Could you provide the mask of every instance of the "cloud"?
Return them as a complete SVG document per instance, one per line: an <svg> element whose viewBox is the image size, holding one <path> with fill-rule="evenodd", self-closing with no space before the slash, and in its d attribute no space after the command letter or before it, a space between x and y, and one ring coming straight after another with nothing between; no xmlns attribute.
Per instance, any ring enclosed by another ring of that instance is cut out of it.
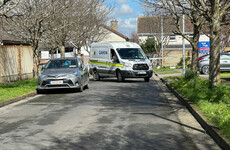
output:
<svg viewBox="0 0 230 150"><path fill-rule="evenodd" d="M125 15L132 14L134 12L132 8L127 4L122 4L120 10L120 14Z"/></svg>
<svg viewBox="0 0 230 150"><path fill-rule="evenodd" d="M119 1L116 3L120 4L124 4L128 2L125 0L118 0Z"/></svg>
<svg viewBox="0 0 230 150"><path fill-rule="evenodd" d="M129 5L125 3L126 4L122 4L118 6L120 7L115 7L112 12L110 16L113 18L121 17L134 16L135 14L134 10L129 6L131 5Z"/></svg>
<svg viewBox="0 0 230 150"><path fill-rule="evenodd" d="M123 34L124 34L124 35L129 37L134 30L136 33L137 29L137 18L130 18L126 19L118 18L117 21L118 19L119 32Z"/></svg>

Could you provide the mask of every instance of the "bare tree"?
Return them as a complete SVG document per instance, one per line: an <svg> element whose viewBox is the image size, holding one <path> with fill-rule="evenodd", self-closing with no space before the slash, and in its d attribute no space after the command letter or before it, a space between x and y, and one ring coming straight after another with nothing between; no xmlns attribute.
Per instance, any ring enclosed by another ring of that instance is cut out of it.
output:
<svg viewBox="0 0 230 150"><path fill-rule="evenodd" d="M134 31L131 33L130 42L140 43L139 42L139 41L137 33Z"/></svg>
<svg viewBox="0 0 230 150"><path fill-rule="evenodd" d="M230 6L230 1L228 0L198 0L193 3L194 7L201 16L202 14L209 23L210 29L210 44L211 42L210 49L210 69L209 67L210 72L209 76L210 88L215 84L219 84L221 82L220 77L220 62L221 42L221 33L222 27L220 26L224 25L229 24L229 20ZM225 38L229 38L229 36Z"/></svg>
<svg viewBox="0 0 230 150"><path fill-rule="evenodd" d="M80 54L81 52L81 47L90 43L90 40L99 35L100 33L100 24L104 23L107 19L108 14L111 10L104 6L104 0L92 0L88 1L82 0L70 0L66 1L59 1L60 5L68 5L68 9L64 10L63 12L57 13L52 15L52 19L53 21L50 25L50 30L45 34L44 39L48 39L49 43L56 43L50 45L58 45L52 47L58 47L61 52L61 57L64 57L64 48L70 41L75 45L77 49L77 53Z"/></svg>
<svg viewBox="0 0 230 150"><path fill-rule="evenodd" d="M158 0L153 2L152 0L140 0L143 4L149 6L147 7L152 7L156 10L166 10L169 14L174 19L174 23L176 28L173 32L178 35L180 35L184 37L191 45L193 49L192 50L192 57L191 70L195 72L197 72L198 68L197 63L198 65L198 49L199 39L202 27L204 24L205 23L204 18L203 16L199 15L193 5L189 3L193 3L193 1L170 0L167 1L163 0ZM193 26L193 37L191 37L182 32L182 14L184 14L188 20Z"/></svg>
<svg viewBox="0 0 230 150"><path fill-rule="evenodd" d="M166 48L169 42L169 38L172 33L174 27L171 22L172 21L169 17L161 15L161 16L156 15L154 10L154 12L146 12L148 13L147 16L149 17L145 18L145 17L140 19L143 19L146 21L142 21L142 26L146 28L144 29L147 30L149 38L154 38L154 48L156 51L156 57L160 57L162 54L162 56L165 55L161 53L161 47L162 43ZM163 26L163 34L161 30ZM161 61L158 61L158 66L160 62ZM144 41L139 41L142 42L146 42ZM142 20L138 20L140 21Z"/></svg>
<svg viewBox="0 0 230 150"><path fill-rule="evenodd" d="M0 16L4 16L5 15L11 10L17 6L20 0L0 0Z"/></svg>
<svg viewBox="0 0 230 150"><path fill-rule="evenodd" d="M60 11L65 8L62 5L57 8L54 6L59 6L52 0L21 0L17 7L10 12L8 13L13 17L8 17L4 27L6 31L11 34L17 36L26 41L31 43L31 44L33 48L33 54L34 62L33 75L35 78L38 74L38 69L39 62L38 49L39 43L41 40L42 35L47 31L50 19L48 18L57 11ZM17 14L16 16L13 14Z"/></svg>
<svg viewBox="0 0 230 150"><path fill-rule="evenodd" d="M85 16L78 25L78 29L73 31L71 35L71 39L74 44L77 45L77 53L80 54L81 54L81 49L83 46L87 48L86 49L89 53L88 48L90 44L96 40L98 40L102 37L104 36L104 32L101 30L102 24L106 24L104 23L108 20L108 16L111 11L111 8L105 7L104 1L106 0L92 0L87 2L84 1L85 4L88 9L87 10L87 14L86 12Z"/></svg>
<svg viewBox="0 0 230 150"><path fill-rule="evenodd" d="M197 1L191 0L171 0L167 1L163 0L158 0L157 2L152 0L139 0L143 2L144 2L152 7L156 8L156 6L159 6L159 1L162 7L161 8L165 9L170 10L170 12L176 16L177 16L178 13L173 13L178 11L173 10L179 10L191 17L191 22L193 23L194 27L194 35L192 39L187 38L186 36L182 34L193 46L193 48L196 48L198 39L198 35L199 35L201 31L201 27L205 22L206 21L207 22L210 29L209 32L211 46L210 49L210 73L209 77L210 85L211 88L213 84L220 83L220 63L219 58L220 60L221 42L221 30L222 30L221 26L224 25L229 24L229 17L230 1L228 0L195 0ZM229 39L229 35L225 35L225 39ZM195 55L193 63L195 63L197 58ZM187 5L182 5L184 4L181 2L183 2Z"/></svg>

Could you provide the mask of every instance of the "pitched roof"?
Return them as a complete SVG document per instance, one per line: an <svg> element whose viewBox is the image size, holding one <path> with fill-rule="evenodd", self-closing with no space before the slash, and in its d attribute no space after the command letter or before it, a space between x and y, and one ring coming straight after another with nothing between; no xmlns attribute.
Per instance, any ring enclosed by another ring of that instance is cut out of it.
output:
<svg viewBox="0 0 230 150"><path fill-rule="evenodd" d="M11 35L5 31L4 31L2 27L0 25L0 33L1 37L0 35L0 41L6 40L11 41L16 41L14 40L18 41L20 40L20 39L16 37Z"/></svg>
<svg viewBox="0 0 230 150"><path fill-rule="evenodd" d="M0 39L1 46L2 45L28 45L30 44L24 41L18 37L14 36L10 34L6 31L3 29L3 18L0 18L0 36L1 34Z"/></svg>
<svg viewBox="0 0 230 150"><path fill-rule="evenodd" d="M106 29L110 31L123 38L127 41L129 40L129 38L121 33L115 30L110 27L107 26L103 24L101 26Z"/></svg>
<svg viewBox="0 0 230 150"><path fill-rule="evenodd" d="M137 33L157 33L161 32L161 16L153 16L151 17L138 17L138 26ZM173 20L173 17L169 16L164 16L163 20L164 34L165 32L170 33L174 33L172 32L177 31L177 29L175 25L175 20ZM190 18L185 17L185 32L193 32L193 26L189 20L188 19ZM180 22L181 24L183 23L181 22ZM181 26L182 28L182 25Z"/></svg>

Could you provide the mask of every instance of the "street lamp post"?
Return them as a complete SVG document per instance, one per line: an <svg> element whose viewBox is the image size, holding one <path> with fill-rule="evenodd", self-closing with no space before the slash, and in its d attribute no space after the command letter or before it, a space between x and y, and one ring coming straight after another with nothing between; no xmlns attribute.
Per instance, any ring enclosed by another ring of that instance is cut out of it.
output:
<svg viewBox="0 0 230 150"><path fill-rule="evenodd" d="M184 76L185 74L185 39L183 36L182 40L183 48L182 54L183 58L183 72L182 72ZM183 13L182 20L182 31L184 35L185 32L185 26L184 15Z"/></svg>
<svg viewBox="0 0 230 150"><path fill-rule="evenodd" d="M163 31L164 33L163 26L163 16L161 16L161 45L162 59L162 68L164 66L163 63L164 52L163 43Z"/></svg>

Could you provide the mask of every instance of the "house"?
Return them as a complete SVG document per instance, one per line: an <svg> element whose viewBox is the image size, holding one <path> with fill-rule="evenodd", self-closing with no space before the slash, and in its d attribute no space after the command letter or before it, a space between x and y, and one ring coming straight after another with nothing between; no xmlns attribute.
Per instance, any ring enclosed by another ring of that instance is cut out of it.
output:
<svg viewBox="0 0 230 150"><path fill-rule="evenodd" d="M111 23L111 26L110 27L103 24L101 26L101 30L104 31L105 35L103 38L96 42L122 42L129 41L129 38L121 33L119 32L118 31L118 21L114 20L113 20L109 23Z"/></svg>
<svg viewBox="0 0 230 150"><path fill-rule="evenodd" d="M138 17L138 25L137 23L138 28L137 35L138 33L139 41L144 43L147 39L152 38L156 38L158 42L161 42L161 34L163 33L163 37L164 43L163 55L165 58L163 62L164 67L165 66L176 66L180 61L182 57L182 52L183 48L182 43L182 36L174 34L174 30L175 32L177 30L175 26L171 17L164 17L163 19L159 16L156 16L152 17ZM189 20L185 16L185 33L189 36L193 36L193 27ZM185 49L186 55L187 57L191 57L191 53L192 47L189 42L185 39ZM209 42L209 38L205 34L201 34L200 37L199 41L202 42ZM162 25L163 27L163 32L162 31Z"/></svg>
<svg viewBox="0 0 230 150"><path fill-rule="evenodd" d="M0 26L0 36L1 34L0 41L0 83L4 83L11 82L19 80L28 79L33 77L33 52L32 48L29 44L22 41L19 38L12 36L5 31Z"/></svg>

